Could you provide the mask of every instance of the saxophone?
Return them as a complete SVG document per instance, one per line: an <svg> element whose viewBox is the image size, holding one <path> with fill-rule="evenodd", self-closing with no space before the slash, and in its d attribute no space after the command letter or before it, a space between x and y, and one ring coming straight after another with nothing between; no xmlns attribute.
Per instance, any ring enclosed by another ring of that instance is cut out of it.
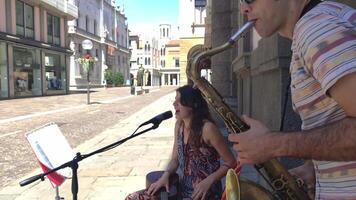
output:
<svg viewBox="0 0 356 200"><path fill-rule="evenodd" d="M256 169L266 181L270 188L268 189L261 186L251 181L238 177L235 172L239 173L239 168L229 170L226 177L226 200L237 200L241 199L246 200L256 199L261 200L273 200L277 199L282 200L306 200L310 199L305 190L305 186L302 182L297 182L294 178L280 162L276 159L273 159L259 165L254 166ZM195 55L190 55L189 61L186 69L187 77L194 83L194 87L199 89L207 102L222 118L230 132L235 133L239 133L248 130L249 126L240 119L237 116L225 102L221 96L216 90L208 81L201 77L200 72L201 68L208 62L210 62L210 57L214 55L229 49L249 30L253 27L254 22L248 22L231 37L228 42L215 48L204 50Z"/></svg>

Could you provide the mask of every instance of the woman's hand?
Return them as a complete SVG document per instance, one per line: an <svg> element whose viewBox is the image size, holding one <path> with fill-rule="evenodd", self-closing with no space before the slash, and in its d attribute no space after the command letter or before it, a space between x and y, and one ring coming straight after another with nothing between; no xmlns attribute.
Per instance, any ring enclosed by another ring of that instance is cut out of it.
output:
<svg viewBox="0 0 356 200"><path fill-rule="evenodd" d="M196 186L194 189L192 196L192 199L195 200L204 200L206 197L206 195L210 188L213 183L213 178L212 180L211 176L209 176L203 180L198 184Z"/></svg>
<svg viewBox="0 0 356 200"><path fill-rule="evenodd" d="M168 172L164 172L164 174L155 182L150 185L147 191L148 194L150 195L154 195L160 188L165 187L167 192L169 192L169 174Z"/></svg>

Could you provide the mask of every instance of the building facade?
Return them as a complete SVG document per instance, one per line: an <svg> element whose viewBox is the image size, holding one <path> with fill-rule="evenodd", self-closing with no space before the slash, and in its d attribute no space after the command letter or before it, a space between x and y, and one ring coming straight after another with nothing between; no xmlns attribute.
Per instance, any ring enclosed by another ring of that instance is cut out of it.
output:
<svg viewBox="0 0 356 200"><path fill-rule="evenodd" d="M180 65L179 61L180 51L180 41L175 38L176 32L175 28L170 24L159 24L160 35L159 39L160 53L160 69L161 81L161 85L180 85Z"/></svg>
<svg viewBox="0 0 356 200"><path fill-rule="evenodd" d="M97 60L94 64L93 68L90 72L90 81L92 85L101 86L106 84L104 76L106 70L110 70L114 72L120 72L123 74L125 83L129 80L129 62L130 53L128 47L128 29L127 20L123 12L110 0L75 0L75 4L79 7L78 17L79 18L68 23L69 29L70 46L74 53L70 59L70 85L72 89L80 88L87 84L87 74L76 60L84 55L88 53L97 58ZM82 40L90 40L93 44L93 48L90 50L84 50L82 46Z"/></svg>
<svg viewBox="0 0 356 200"><path fill-rule="evenodd" d="M187 84L188 82L186 75L187 58L189 50L196 45L200 45L204 44L205 30L206 6L206 0L179 0L179 29L180 51L180 60L179 58L180 66L180 84ZM211 72L207 72L208 75Z"/></svg>
<svg viewBox="0 0 356 200"><path fill-rule="evenodd" d="M131 52L130 69L131 77L136 81L133 85L142 86L160 86L161 82L160 81L160 75L159 71L160 65L160 56L159 43L156 34L143 34L139 35L130 35L130 48Z"/></svg>
<svg viewBox="0 0 356 200"><path fill-rule="evenodd" d="M160 73L161 71L161 81L162 85L180 85L180 41L178 40L170 40L165 46L163 54L165 55L164 64L161 68Z"/></svg>
<svg viewBox="0 0 356 200"><path fill-rule="evenodd" d="M65 94L68 92L69 74L69 57L72 53L69 47L66 35L67 29L67 21L77 18L78 9L73 1L49 0L29 1L31 0L1 0L0 5L0 99L13 98L59 94Z"/></svg>

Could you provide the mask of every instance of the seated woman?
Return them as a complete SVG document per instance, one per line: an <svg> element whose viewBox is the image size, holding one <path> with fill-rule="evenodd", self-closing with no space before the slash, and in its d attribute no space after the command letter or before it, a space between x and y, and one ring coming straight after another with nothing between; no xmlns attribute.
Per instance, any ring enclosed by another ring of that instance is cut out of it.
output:
<svg viewBox="0 0 356 200"><path fill-rule="evenodd" d="M126 200L153 200L157 198L153 196L161 187L165 187L169 193L169 178L170 174L175 173L179 167L179 174L179 195L181 199L201 199L216 200L221 198L222 191L221 178L226 175L228 169L235 166L236 162L223 137L214 123L210 115L208 107L199 90L192 88L192 86L187 85L177 89L175 100L173 104L176 118L174 143L172 156L166 169L162 176L155 182L150 185L148 189L131 194L126 197ZM224 164L220 165L220 157L222 158Z"/></svg>

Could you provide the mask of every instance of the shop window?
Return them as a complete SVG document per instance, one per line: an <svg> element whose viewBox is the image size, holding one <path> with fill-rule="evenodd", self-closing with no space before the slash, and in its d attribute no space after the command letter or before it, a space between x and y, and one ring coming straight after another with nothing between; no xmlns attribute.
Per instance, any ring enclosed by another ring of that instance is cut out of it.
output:
<svg viewBox="0 0 356 200"><path fill-rule="evenodd" d="M1 43L0 41L0 99L3 98L7 98L9 93L8 92L8 78L7 59L7 47L6 43Z"/></svg>
<svg viewBox="0 0 356 200"><path fill-rule="evenodd" d="M47 14L47 42L56 45L60 45L60 18L49 14Z"/></svg>
<svg viewBox="0 0 356 200"><path fill-rule="evenodd" d="M65 80L66 74L65 67L61 66L60 57L60 55L46 53L45 56L45 66L46 84L47 94L64 94L65 92L65 84L66 78Z"/></svg>
<svg viewBox="0 0 356 200"><path fill-rule="evenodd" d="M13 49L14 71L14 79L15 97L32 96L37 96L42 94L41 85L41 74L40 63L36 62L36 58L39 52L33 49L29 49L14 47Z"/></svg>
<svg viewBox="0 0 356 200"><path fill-rule="evenodd" d="M33 39L34 37L34 12L33 7L21 1L17 0L16 3L16 34L24 37Z"/></svg>

